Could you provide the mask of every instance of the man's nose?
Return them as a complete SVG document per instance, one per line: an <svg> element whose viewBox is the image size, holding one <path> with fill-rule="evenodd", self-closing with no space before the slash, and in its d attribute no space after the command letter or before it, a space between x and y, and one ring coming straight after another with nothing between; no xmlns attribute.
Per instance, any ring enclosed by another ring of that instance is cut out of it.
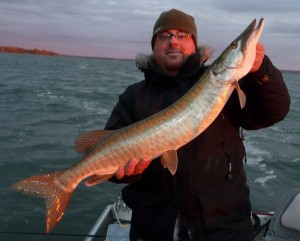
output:
<svg viewBox="0 0 300 241"><path fill-rule="evenodd" d="M178 43L178 39L176 35L172 35L169 41L170 45L172 43L173 44Z"/></svg>

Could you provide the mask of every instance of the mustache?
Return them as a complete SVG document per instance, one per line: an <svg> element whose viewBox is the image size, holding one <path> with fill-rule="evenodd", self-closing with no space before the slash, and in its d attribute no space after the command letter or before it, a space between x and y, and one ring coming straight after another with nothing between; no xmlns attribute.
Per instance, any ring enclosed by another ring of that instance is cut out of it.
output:
<svg viewBox="0 0 300 241"><path fill-rule="evenodd" d="M174 46L169 46L166 50L166 52L184 52L184 50L182 48Z"/></svg>

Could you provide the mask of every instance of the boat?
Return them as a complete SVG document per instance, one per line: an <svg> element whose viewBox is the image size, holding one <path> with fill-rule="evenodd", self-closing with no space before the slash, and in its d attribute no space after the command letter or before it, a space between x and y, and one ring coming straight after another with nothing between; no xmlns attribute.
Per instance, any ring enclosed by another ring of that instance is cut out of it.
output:
<svg viewBox="0 0 300 241"><path fill-rule="evenodd" d="M255 232L255 241L300 241L300 189L293 189L286 194L279 203L274 211L266 212L253 212L251 217ZM120 197L115 203L107 205L85 239L85 241L129 241L129 235L131 215L131 209L124 203Z"/></svg>
<svg viewBox="0 0 300 241"><path fill-rule="evenodd" d="M107 205L94 225L87 236L84 241L129 241L129 236L130 224L132 212L130 208L125 204L121 197L118 197L118 199L115 203Z"/></svg>

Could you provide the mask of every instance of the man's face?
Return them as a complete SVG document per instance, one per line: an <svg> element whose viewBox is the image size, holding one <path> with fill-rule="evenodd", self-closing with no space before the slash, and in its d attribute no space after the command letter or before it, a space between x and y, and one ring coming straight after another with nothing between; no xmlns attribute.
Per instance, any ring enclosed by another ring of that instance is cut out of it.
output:
<svg viewBox="0 0 300 241"><path fill-rule="evenodd" d="M196 49L192 36L188 33L179 30L173 29L165 31L158 34L154 44L154 57L156 62L161 70L167 75L174 76L178 73L182 66L185 62L189 55L195 53Z"/></svg>

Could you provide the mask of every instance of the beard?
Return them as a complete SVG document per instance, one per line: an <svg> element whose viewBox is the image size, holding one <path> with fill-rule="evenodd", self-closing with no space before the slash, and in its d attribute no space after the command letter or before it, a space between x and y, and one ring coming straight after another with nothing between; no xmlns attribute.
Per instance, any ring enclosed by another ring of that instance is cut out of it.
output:
<svg viewBox="0 0 300 241"><path fill-rule="evenodd" d="M163 61L164 65L167 70L172 71L179 71L183 65L186 59L185 55L180 51L179 51L172 49L164 56Z"/></svg>
<svg viewBox="0 0 300 241"><path fill-rule="evenodd" d="M165 60L165 66L166 70L171 71L179 71L183 65L184 61L171 61L167 60L166 62Z"/></svg>
<svg viewBox="0 0 300 241"><path fill-rule="evenodd" d="M189 53L187 54L184 48L179 47L179 46L170 45L166 48L162 47L163 48L154 49L154 57L157 64L160 69L167 75L172 76L176 76L181 69L189 55Z"/></svg>

